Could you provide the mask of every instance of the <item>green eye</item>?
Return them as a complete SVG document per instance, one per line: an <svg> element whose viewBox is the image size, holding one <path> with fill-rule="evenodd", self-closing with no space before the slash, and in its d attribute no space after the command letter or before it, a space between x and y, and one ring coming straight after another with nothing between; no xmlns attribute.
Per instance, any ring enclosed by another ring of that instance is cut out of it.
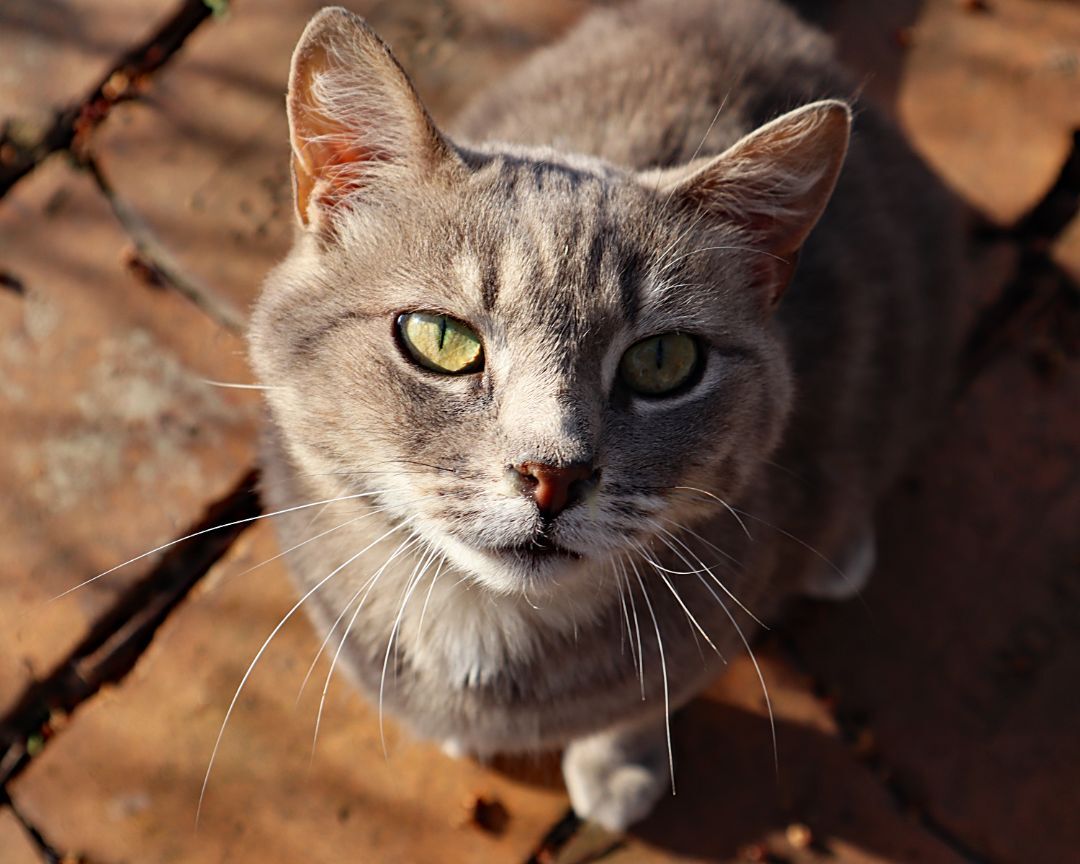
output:
<svg viewBox="0 0 1080 864"><path fill-rule="evenodd" d="M478 335L465 324L445 315L420 312L401 314L396 321L403 343L414 360L424 367L443 374L463 374L477 371L483 367L483 350Z"/></svg>
<svg viewBox="0 0 1080 864"><path fill-rule="evenodd" d="M671 392L687 381L698 366L698 349L696 341L692 337L677 333L670 333L647 338L632 345L624 354L620 362L620 372L623 380L632 390L647 396L659 396Z"/></svg>

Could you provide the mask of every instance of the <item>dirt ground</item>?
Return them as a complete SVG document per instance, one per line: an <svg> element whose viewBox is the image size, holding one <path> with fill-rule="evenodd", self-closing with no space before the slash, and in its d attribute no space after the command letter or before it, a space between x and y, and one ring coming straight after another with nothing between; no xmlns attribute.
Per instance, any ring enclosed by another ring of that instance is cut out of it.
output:
<svg viewBox="0 0 1080 864"><path fill-rule="evenodd" d="M296 696L319 643L303 620L289 620L258 663L225 733L197 829L195 806L220 723L249 662L294 600L269 529L255 517L257 394L208 382L250 383L241 331L261 277L285 250L292 228L282 93L292 46L319 0L47 0L6 0L0 7L0 743L0 864L44 862L470 862L500 864L739 862L867 864L1080 861L1080 217L1080 3L1063 0L800 0L800 11L829 31L871 98L896 117L918 150L971 210L974 280L962 323L969 335L951 417L880 511L880 566L861 603L800 605L759 647L778 722L779 776L774 775L768 722L754 671L744 659L674 721L678 793L626 837L612 837L573 818L552 762L488 767L450 759L388 725L385 757L375 713L341 681L332 688L314 753L312 727L327 666L321 661L302 696ZM390 41L438 119L449 117L469 94L563 31L588 7L584 0L349 0ZM69 594L69 589L146 550L221 523L239 523L148 555Z"/></svg>

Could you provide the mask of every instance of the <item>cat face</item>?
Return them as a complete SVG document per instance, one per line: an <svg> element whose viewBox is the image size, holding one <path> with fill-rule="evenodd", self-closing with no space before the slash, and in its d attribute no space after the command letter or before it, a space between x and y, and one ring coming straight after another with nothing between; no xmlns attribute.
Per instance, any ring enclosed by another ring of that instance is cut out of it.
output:
<svg viewBox="0 0 1080 864"><path fill-rule="evenodd" d="M781 434L791 398L790 375L768 316L790 275L793 257L832 189L847 136L847 109L825 102L766 127L720 158L678 169L640 174L585 158L530 150L456 147L436 129L385 46L353 16L332 9L313 20L296 52L289 100L300 233L291 257L269 278L252 327L252 355L267 391L274 421L295 462L333 494L375 493L373 501L438 549L462 572L495 591L547 591L572 578L586 578L613 556L658 542L736 492Z"/></svg>

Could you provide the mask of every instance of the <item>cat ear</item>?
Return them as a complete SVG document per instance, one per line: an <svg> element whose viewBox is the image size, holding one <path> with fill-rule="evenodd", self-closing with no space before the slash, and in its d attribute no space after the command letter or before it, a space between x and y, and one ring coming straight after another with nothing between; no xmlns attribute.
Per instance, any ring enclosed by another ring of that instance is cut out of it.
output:
<svg viewBox="0 0 1080 864"><path fill-rule="evenodd" d="M317 228L329 223L337 209L363 195L364 190L391 189L396 181L428 175L435 166L457 160L448 143L439 133L405 73L388 48L360 17L338 6L321 10L310 20L293 54L287 101L296 212L302 225Z"/></svg>
<svg viewBox="0 0 1080 864"><path fill-rule="evenodd" d="M755 248L765 253L760 262L770 306L775 305L793 274L798 251L823 212L835 186L847 150L852 116L847 103L826 99L792 111L755 130L692 174L672 177L666 188L671 201L697 212L704 210L747 231Z"/></svg>

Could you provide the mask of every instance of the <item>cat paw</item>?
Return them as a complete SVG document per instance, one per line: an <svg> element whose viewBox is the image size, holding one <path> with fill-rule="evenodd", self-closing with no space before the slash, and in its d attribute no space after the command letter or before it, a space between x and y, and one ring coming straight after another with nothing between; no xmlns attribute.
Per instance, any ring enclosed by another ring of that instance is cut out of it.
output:
<svg viewBox="0 0 1080 864"><path fill-rule="evenodd" d="M803 581L802 590L805 595L819 599L838 601L849 599L860 594L868 582L876 564L876 547L875 534L872 528L868 526L856 536L855 540L850 544L845 554L835 565L835 569L822 561L822 566L813 568Z"/></svg>
<svg viewBox="0 0 1080 864"><path fill-rule="evenodd" d="M565 751L562 765L564 778L574 812L580 817L597 824L611 832L620 833L647 816L670 783L666 746L661 732L658 740L650 735L647 745L637 737L628 748L627 741L612 732L573 742Z"/></svg>

